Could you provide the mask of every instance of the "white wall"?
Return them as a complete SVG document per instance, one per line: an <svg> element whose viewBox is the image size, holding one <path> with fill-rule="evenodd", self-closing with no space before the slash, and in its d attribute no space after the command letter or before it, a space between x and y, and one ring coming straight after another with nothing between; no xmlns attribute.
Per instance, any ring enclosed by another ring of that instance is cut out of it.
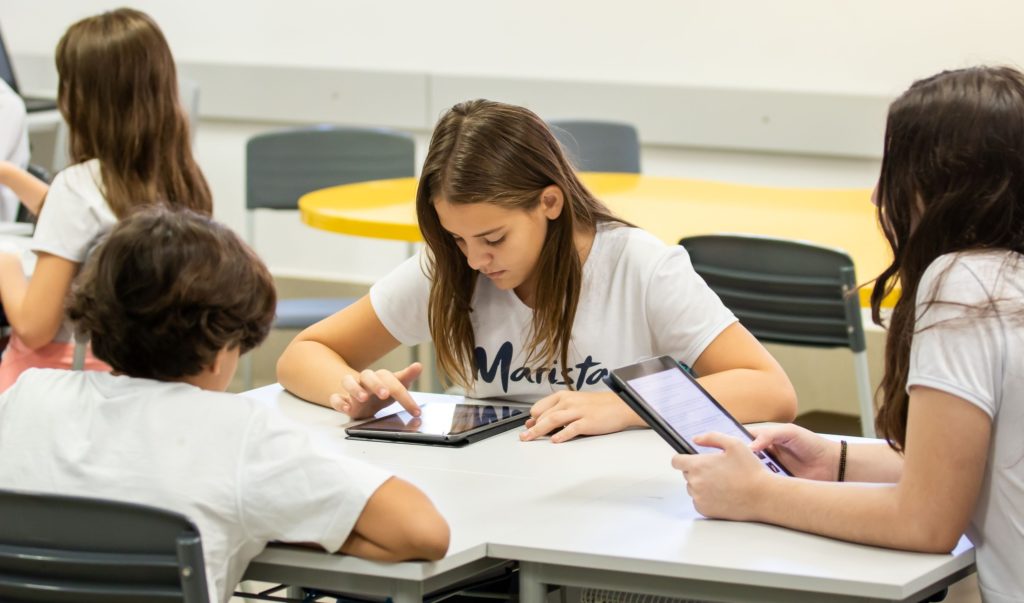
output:
<svg viewBox="0 0 1024 603"><path fill-rule="evenodd" d="M616 3L581 0L522 0L504 3L475 0L290 0L252 0L243 3L212 0L138 0L130 4L151 13L163 27L179 60L446 73L700 85L704 86L896 94L914 78L942 69L980 61L1024 62L1024 38L1020 34L1024 4L1016 0L774 0L634 0ZM0 8L0 18L12 53L49 54L65 27L77 18L124 3L99 0L10 0Z"/></svg>
<svg viewBox="0 0 1024 603"><path fill-rule="evenodd" d="M422 147L436 114L437 82L457 82L466 95L500 89L502 95L547 111L618 111L639 121L647 119L646 95L660 98L657 119L641 124L645 173L791 186L870 187L876 174L885 99L899 93L912 80L939 70L981 62L1024 64L1024 39L1017 30L1024 19L1024 4L1015 0L938 1L892 0L665 1L643 0L614 4L566 0L521 0L515 3L445 0L397 2L393 0L202 2L134 1L133 5L152 14L165 31L184 72L198 73L204 87L196 153L213 187L218 217L243 231L244 141L254 132L311 119L333 119L331 100L340 94L321 82L341 70L340 85L347 105L336 113L339 123L371 119L390 86L406 77L426 98L417 114L418 98L402 117L380 116L379 122L413 131ZM311 231L288 215L258 221L258 247L276 272L371 281L404 257L405 245L355 239ZM66 26L81 17L123 4L96 0L37 0L3 3L0 22L26 88L52 88L51 52ZM666 130L692 116L690 108L672 104L706 90L744 108L728 114L726 104L706 106L694 126L706 129L694 139ZM799 131L801 116L813 112L829 118L824 141L790 141L816 132ZM773 123L765 145L750 130L767 128L772 115L760 103L775 103L771 111L789 112ZM363 78L387 80L379 90L352 85ZM796 148L815 155L754 152ZM579 101L582 91L595 90L592 102ZM233 73L244 81L224 83Z"/></svg>

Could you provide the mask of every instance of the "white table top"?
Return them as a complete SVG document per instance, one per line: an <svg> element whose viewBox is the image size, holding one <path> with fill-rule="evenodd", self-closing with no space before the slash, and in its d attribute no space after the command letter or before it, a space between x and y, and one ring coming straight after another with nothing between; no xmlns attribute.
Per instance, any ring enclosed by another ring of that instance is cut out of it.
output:
<svg viewBox="0 0 1024 603"><path fill-rule="evenodd" d="M485 557L741 584L900 600L974 562L974 550L965 537L952 556L901 552L848 543L767 525L709 520L695 512L680 474L669 466L673 450L650 430L637 430L554 445L547 441L519 442L517 429L459 448L343 440L347 416L297 399L274 385L246 394L276 405L293 418L335 439L349 454L387 468L424 489L452 526L452 541L448 556L439 562L387 564L284 547L271 547L254 561L408 579L425 579L468 562ZM444 400L451 397L415 393L418 401Z"/></svg>

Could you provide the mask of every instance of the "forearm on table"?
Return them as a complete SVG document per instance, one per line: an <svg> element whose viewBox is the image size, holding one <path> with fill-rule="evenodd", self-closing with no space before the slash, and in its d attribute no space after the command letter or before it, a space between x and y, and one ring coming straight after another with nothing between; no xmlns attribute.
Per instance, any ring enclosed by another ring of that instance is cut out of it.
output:
<svg viewBox="0 0 1024 603"><path fill-rule="evenodd" d="M353 375L358 379L359 371L352 368L336 353L325 345L315 341L293 341L286 349L277 363L277 377L282 386L299 397L318 404L329 407L329 399L331 395L342 391L342 378L347 375Z"/></svg>
<svg viewBox="0 0 1024 603"><path fill-rule="evenodd" d="M849 541L890 548L936 553L948 553L955 545L958 538L943 534L930 518L931 513L903 493L899 484L876 484L821 482L774 476L769 476L768 486L759 495L754 520Z"/></svg>
<svg viewBox="0 0 1024 603"><path fill-rule="evenodd" d="M794 389L785 374L776 371L742 368L735 368L703 376L698 379L701 385L733 415L740 423L747 423L767 421L788 422L795 418L797 404Z"/></svg>
<svg viewBox="0 0 1024 603"><path fill-rule="evenodd" d="M899 481L903 472L903 456L891 449L886 442L866 442L862 443L849 443L846 459L844 480L850 482L862 482L895 483Z"/></svg>
<svg viewBox="0 0 1024 603"><path fill-rule="evenodd" d="M401 560L401 556L397 552L389 550L363 537L357 533L352 532L342 547L338 552L358 557L379 561L397 561Z"/></svg>

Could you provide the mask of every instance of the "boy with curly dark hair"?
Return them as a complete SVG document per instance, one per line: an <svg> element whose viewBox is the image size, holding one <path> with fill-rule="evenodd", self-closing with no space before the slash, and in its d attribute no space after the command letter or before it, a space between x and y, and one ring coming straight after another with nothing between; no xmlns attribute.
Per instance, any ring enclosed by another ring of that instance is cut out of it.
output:
<svg viewBox="0 0 1024 603"><path fill-rule="evenodd" d="M273 320L276 298L270 274L254 253L229 229L194 212L147 208L119 222L89 259L69 301L68 313L79 329L91 337L95 355L115 369L111 373L46 369L28 369L0 399L0 488L118 499L170 509L190 517L201 530L212 600L227 601L250 560L270 541L314 543L326 549L381 560L443 557L448 545L448 526L422 491L380 469L343 456L330 442L316 438L259 401L223 392L233 376L239 355L262 343Z"/></svg>

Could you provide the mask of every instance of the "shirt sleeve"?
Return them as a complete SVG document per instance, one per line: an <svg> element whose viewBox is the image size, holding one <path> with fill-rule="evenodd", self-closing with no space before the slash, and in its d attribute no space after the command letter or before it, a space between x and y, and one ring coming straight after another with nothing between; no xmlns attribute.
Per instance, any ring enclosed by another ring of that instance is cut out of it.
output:
<svg viewBox="0 0 1024 603"><path fill-rule="evenodd" d="M696 272L685 249L679 245L669 247L650 275L647 287L646 302L648 321L655 347L654 355L670 355L691 367L711 342L726 328L737 320L734 315Z"/></svg>
<svg viewBox="0 0 1024 603"><path fill-rule="evenodd" d="M927 386L961 398L977 406L991 416L996 414L1005 361L1005 339L999 301L991 286L998 273L1002 259L954 255L940 257L926 271L920 282L916 302L916 324L911 347L907 386L908 392L912 386Z"/></svg>
<svg viewBox="0 0 1024 603"><path fill-rule="evenodd" d="M347 539L370 497L391 476L388 472L344 455L336 444L294 425L279 413L268 412L255 415L247 433L239 468L239 505L244 529L250 536L268 541L317 543L330 552L337 552Z"/></svg>
<svg viewBox="0 0 1024 603"><path fill-rule="evenodd" d="M426 274L426 255L422 249L372 286L369 293L372 306L378 317L388 332L404 345L416 345L430 340L429 322L427 317L429 299L430 281Z"/></svg>
<svg viewBox="0 0 1024 603"><path fill-rule="evenodd" d="M88 253L105 229L100 217L89 202L87 188L90 184L77 182L83 178L93 177L83 165L79 164L60 172L55 178L49 189L39 216L30 248L32 251L48 253L78 263L84 262Z"/></svg>

